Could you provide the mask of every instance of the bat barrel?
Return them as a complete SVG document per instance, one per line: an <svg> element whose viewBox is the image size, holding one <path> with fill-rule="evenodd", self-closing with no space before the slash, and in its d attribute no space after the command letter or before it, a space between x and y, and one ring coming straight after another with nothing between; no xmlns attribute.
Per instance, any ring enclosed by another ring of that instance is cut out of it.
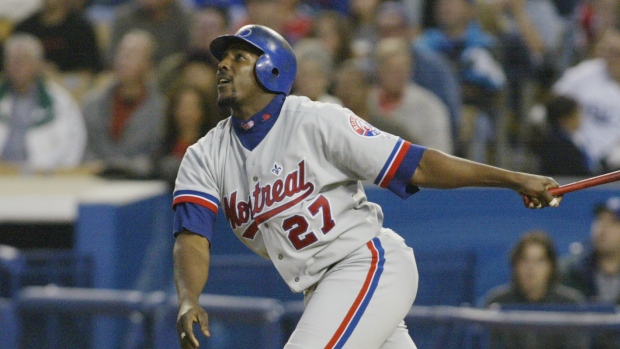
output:
<svg viewBox="0 0 620 349"><path fill-rule="evenodd" d="M565 185L555 188L549 190L551 194L555 196L587 188L604 184L609 183L620 180L620 171L613 172L590 178L579 181Z"/></svg>

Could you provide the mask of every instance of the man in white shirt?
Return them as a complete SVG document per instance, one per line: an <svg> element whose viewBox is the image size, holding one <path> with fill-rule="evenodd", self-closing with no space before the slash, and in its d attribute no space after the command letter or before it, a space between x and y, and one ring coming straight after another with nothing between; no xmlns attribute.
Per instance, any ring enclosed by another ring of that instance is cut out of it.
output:
<svg viewBox="0 0 620 349"><path fill-rule="evenodd" d="M601 173L620 168L620 28L613 27L606 30L597 44L596 52L598 57L583 62L567 70L554 86L554 92L574 97L583 107L582 124L578 132L579 136L583 141L583 147L592 161L591 170L595 173Z"/></svg>
<svg viewBox="0 0 620 349"><path fill-rule="evenodd" d="M44 66L43 47L37 38L28 34L16 34L8 38L4 46L4 78L0 83L0 165L15 166L26 170L45 171L75 167L81 163L86 143L86 130L78 104L67 90L55 83L44 78L42 70Z"/></svg>

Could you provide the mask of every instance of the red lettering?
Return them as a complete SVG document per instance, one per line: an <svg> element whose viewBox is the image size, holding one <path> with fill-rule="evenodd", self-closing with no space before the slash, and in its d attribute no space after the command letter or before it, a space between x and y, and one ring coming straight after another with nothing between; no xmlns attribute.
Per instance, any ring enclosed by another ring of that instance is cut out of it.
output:
<svg viewBox="0 0 620 349"><path fill-rule="evenodd" d="M275 205L286 200L288 198L295 198L299 193L303 193L302 196L307 197L314 189L314 184L305 181L305 159L298 163L298 168L288 174L284 179L278 178L272 184L268 184L261 186L260 182L256 184L254 189L247 201L239 201L237 204L237 190L230 195L230 200L224 196L224 206L226 216L232 228L235 229L258 216L264 211L271 208ZM276 206L275 210L274 212L279 211Z"/></svg>
<svg viewBox="0 0 620 349"><path fill-rule="evenodd" d="M258 183L257 183L254 190L253 195L254 201L254 206L252 212L253 212L253 216L257 214L258 212L262 211L264 202L260 199L261 188L260 187Z"/></svg>
<svg viewBox="0 0 620 349"><path fill-rule="evenodd" d="M287 175L285 183L285 195L290 196L294 195L294 194L297 190L297 181L296 172L288 175Z"/></svg>
<svg viewBox="0 0 620 349"><path fill-rule="evenodd" d="M272 198L271 197L271 187L270 185L266 185L262 190L262 196L263 194L262 200L265 204L266 207L270 207L272 206L274 202Z"/></svg>
<svg viewBox="0 0 620 349"><path fill-rule="evenodd" d="M313 184L305 181L305 161L301 161L298 165L299 165L299 179L298 191L300 192L308 189L313 186Z"/></svg>
<svg viewBox="0 0 620 349"><path fill-rule="evenodd" d="M230 205L227 197L224 197L224 206L225 214L229 223L233 229L241 225L241 223L237 215L236 206L236 199L237 193L235 190L230 196Z"/></svg>
<svg viewBox="0 0 620 349"><path fill-rule="evenodd" d="M250 219L251 206L248 202L240 201L238 205L237 206L238 214L238 218L240 222L245 223L249 221Z"/></svg>
<svg viewBox="0 0 620 349"><path fill-rule="evenodd" d="M282 180L278 179L274 183L272 187L272 197L274 201L279 202L280 202L284 200L286 196L284 194L283 190L284 184Z"/></svg>

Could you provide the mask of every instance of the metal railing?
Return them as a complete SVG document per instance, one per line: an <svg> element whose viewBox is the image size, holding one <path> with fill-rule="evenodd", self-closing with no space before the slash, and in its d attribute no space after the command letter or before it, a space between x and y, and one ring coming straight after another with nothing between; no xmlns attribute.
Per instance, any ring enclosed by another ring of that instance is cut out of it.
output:
<svg viewBox="0 0 620 349"><path fill-rule="evenodd" d="M145 293L137 291L59 287L55 286L31 286L23 288L14 301L17 316L44 314L48 316L67 314L100 317L132 318L134 326L126 329L122 340L113 347L130 348L166 348L177 347L175 323L177 312L176 296L160 292ZM556 308L547 306L542 310L529 310L483 309L468 307L444 306L413 306L405 319L413 331L419 324L431 324L444 331L442 341L429 346L439 348L486 348L488 344L478 338L473 341L471 336L486 331L500 330L566 333L620 333L620 314L612 308L595 305L585 305L571 309L560 306ZM274 299L266 298L213 295L201 295L200 303L210 315L212 338L202 338L206 348L237 348L240 340L245 340L244 348L258 348L262 349L281 348L303 311L303 303L299 301L283 302ZM224 335L215 333L218 323L225 323L224 331L230 331ZM236 325L246 325L254 331L250 334L241 332ZM91 343L91 348L102 348L112 344ZM445 336L462 336L456 341L450 341ZM217 338L226 336L231 340L227 342ZM82 332L73 335L84 336ZM47 333L52 336L59 333Z"/></svg>

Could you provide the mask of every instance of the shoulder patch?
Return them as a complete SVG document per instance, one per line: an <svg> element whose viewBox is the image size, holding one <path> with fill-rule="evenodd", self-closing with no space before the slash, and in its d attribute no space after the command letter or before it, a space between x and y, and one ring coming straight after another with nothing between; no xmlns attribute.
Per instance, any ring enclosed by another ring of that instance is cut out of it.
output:
<svg viewBox="0 0 620 349"><path fill-rule="evenodd" d="M368 137L373 137L378 135L382 132L376 128L369 123L359 117L355 115L351 114L349 117L349 121L350 125L354 132L361 136Z"/></svg>

